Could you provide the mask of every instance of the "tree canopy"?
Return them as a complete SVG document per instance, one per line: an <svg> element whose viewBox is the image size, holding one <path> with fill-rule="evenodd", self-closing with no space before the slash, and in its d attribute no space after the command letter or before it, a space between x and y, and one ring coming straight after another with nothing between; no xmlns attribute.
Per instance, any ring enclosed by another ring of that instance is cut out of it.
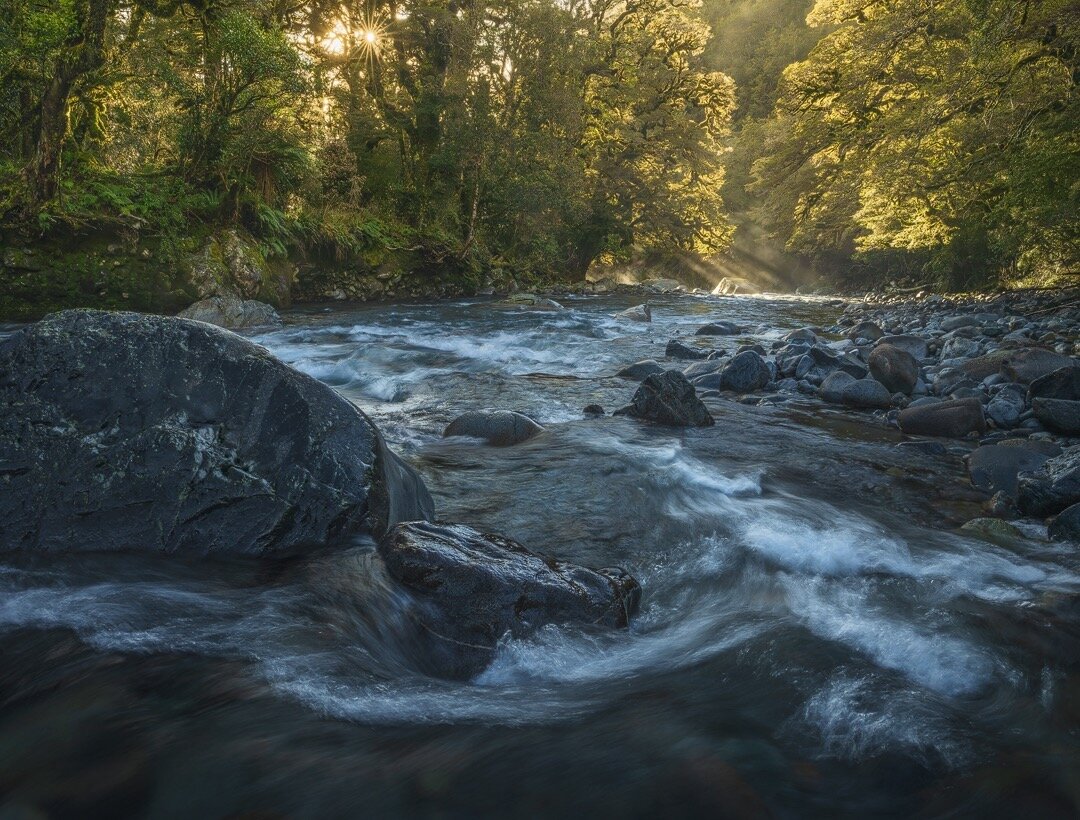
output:
<svg viewBox="0 0 1080 820"><path fill-rule="evenodd" d="M871 272L904 265L956 284L985 283L1007 276L1070 274L1079 266L1080 137L1077 130L1078 6L1066 0L480 0L0 0L0 218L6 230L28 235L135 221L169 238L206 225L243 226L272 254L306 253L327 260L376 258L380 249L407 249L431 267L468 272L492 267L580 278L597 261L623 261L645 251L720 253L744 220L761 225L792 253L828 258Z"/></svg>

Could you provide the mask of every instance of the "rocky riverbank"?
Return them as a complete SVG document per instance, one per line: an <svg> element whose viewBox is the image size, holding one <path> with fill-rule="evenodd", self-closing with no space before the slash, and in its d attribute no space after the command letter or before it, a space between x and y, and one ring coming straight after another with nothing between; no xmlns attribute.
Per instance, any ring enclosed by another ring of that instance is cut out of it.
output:
<svg viewBox="0 0 1080 820"><path fill-rule="evenodd" d="M842 311L832 325L799 328L766 346L756 340L771 329L741 326L724 318L722 303L717 306L714 320L702 324L693 335L671 339L658 357L629 364L616 375L642 383L629 407L619 411L665 424L686 426L712 422L700 400L767 405L812 401L900 431L906 438L898 445L944 456L958 450L963 453L973 488L986 494L986 513L998 520L1026 516L1049 520L1051 539L1079 539L1080 500L1080 291L1035 291L962 299L931 295L914 298L878 297L827 302ZM975 523L971 532L1010 532L1009 527ZM649 306L619 314L622 318L641 320Z"/></svg>

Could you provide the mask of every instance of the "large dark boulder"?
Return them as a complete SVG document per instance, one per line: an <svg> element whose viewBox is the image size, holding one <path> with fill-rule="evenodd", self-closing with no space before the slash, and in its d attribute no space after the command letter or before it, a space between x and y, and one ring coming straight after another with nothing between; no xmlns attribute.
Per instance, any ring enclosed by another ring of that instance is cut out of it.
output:
<svg viewBox="0 0 1080 820"><path fill-rule="evenodd" d="M756 352L752 350L746 350L734 356L723 368L718 375L718 385L719 389L742 393L752 392L763 389L771 379L771 374L764 359Z"/></svg>
<svg viewBox="0 0 1080 820"><path fill-rule="evenodd" d="M855 377L843 371L836 371L824 379L819 389L820 396L824 401L836 404L842 403L844 391L847 387L856 381Z"/></svg>
<svg viewBox="0 0 1080 820"><path fill-rule="evenodd" d="M736 335L743 331L739 326L732 322L728 321L720 321L707 324L698 329L695 334L699 336L719 336Z"/></svg>
<svg viewBox="0 0 1080 820"><path fill-rule="evenodd" d="M1070 506L1060 513L1050 524L1048 528L1048 535L1051 541L1070 541L1080 544L1080 502Z"/></svg>
<svg viewBox="0 0 1080 820"><path fill-rule="evenodd" d="M1017 492L1018 475L1022 472L1034 471L1040 467L1049 459L1049 455L1036 449L1018 446L987 445L979 447L967 456L966 461L971 482L976 488L992 494L1004 492L1011 497L1015 497Z"/></svg>
<svg viewBox="0 0 1080 820"><path fill-rule="evenodd" d="M523 442L542 432L544 428L532 419L520 413L506 410L482 410L466 412L454 419L444 430L443 437L464 436L482 439L495 446L508 446Z"/></svg>
<svg viewBox="0 0 1080 820"><path fill-rule="evenodd" d="M1018 481L1018 507L1028 515L1047 516L1055 514L1076 503L1080 503L1080 446L1075 446L1048 460L1036 471L1020 474Z"/></svg>
<svg viewBox="0 0 1080 820"><path fill-rule="evenodd" d="M548 624L625 628L638 605L641 593L638 583L621 568L594 570L538 555L506 537L482 533L470 527L413 522L398 525L382 539L377 547L391 577L413 592L419 605L416 615L426 638L435 672L452 677L467 677L481 670L490 660L500 639L505 635L521 638Z"/></svg>
<svg viewBox="0 0 1080 820"><path fill-rule="evenodd" d="M433 502L419 477L389 450L375 426L361 411L324 384L283 364L262 348L234 334L201 322L136 314L78 310L51 315L0 344L0 550L79 551L128 550L206 555L277 555L344 541L355 532L381 533L399 521L432 518Z"/></svg>
<svg viewBox="0 0 1080 820"><path fill-rule="evenodd" d="M848 337L852 339L863 338L873 341L880 339L885 335L882 329L874 322L867 320L859 323L852 328L848 333Z"/></svg>
<svg viewBox="0 0 1080 820"><path fill-rule="evenodd" d="M816 383L820 383L835 371L839 370L847 373L857 379L864 378L868 373L867 366L847 356L833 354L821 347L813 347L803 356L799 359L793 376L798 379L808 379Z"/></svg>
<svg viewBox="0 0 1080 820"><path fill-rule="evenodd" d="M1032 401L1032 409L1035 417L1049 430L1068 436L1080 436L1080 401L1037 397Z"/></svg>
<svg viewBox="0 0 1080 820"><path fill-rule="evenodd" d="M665 356L676 359L689 360L703 360L708 358L710 351L705 349L690 346L676 339L671 339L667 344L665 350Z"/></svg>
<svg viewBox="0 0 1080 820"><path fill-rule="evenodd" d="M963 363L959 368L962 373L978 382L989 376L1000 373L1010 381L1028 384L1059 369L1073 365L1073 360L1068 356L1040 348L1024 348L1020 349L1004 349L971 359Z"/></svg>
<svg viewBox="0 0 1080 820"><path fill-rule="evenodd" d="M869 357L868 362L870 374L891 393L902 393L910 395L917 384L920 372L918 362L910 353L888 344L881 344L874 348Z"/></svg>
<svg viewBox="0 0 1080 820"><path fill-rule="evenodd" d="M928 344L926 339L920 336L911 334L886 335L877 341L878 346L887 345L902 350L918 360L926 359L928 352Z"/></svg>
<svg viewBox="0 0 1080 820"><path fill-rule="evenodd" d="M650 375L663 372L666 368L661 365L656 361L651 359L646 359L627 366L618 371L615 375L621 378L631 379L635 381L640 381Z"/></svg>
<svg viewBox="0 0 1080 820"><path fill-rule="evenodd" d="M626 415L671 426L712 426L714 422L703 402L697 397L695 388L680 371L670 370L663 373L649 376L642 382L628 406L615 411L615 415Z"/></svg>
<svg viewBox="0 0 1080 820"><path fill-rule="evenodd" d="M1030 399L1039 398L1072 401L1080 401L1080 365L1070 365L1053 371L1032 381L1029 387L1028 394Z"/></svg>
<svg viewBox="0 0 1080 820"><path fill-rule="evenodd" d="M882 409L889 408L892 403L892 396L883 384L876 380L868 378L854 379L840 388L840 403L857 409Z"/></svg>
<svg viewBox="0 0 1080 820"><path fill-rule="evenodd" d="M898 422L902 431L907 434L947 437L962 437L972 432L983 433L986 429L984 413L981 402L974 398L966 398L908 407L900 412Z"/></svg>

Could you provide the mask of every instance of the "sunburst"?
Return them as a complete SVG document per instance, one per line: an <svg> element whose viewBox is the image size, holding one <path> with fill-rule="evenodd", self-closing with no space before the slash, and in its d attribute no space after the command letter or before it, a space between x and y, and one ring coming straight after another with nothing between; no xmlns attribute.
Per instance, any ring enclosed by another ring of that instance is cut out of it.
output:
<svg viewBox="0 0 1080 820"><path fill-rule="evenodd" d="M357 58L370 62L379 59L389 33L390 19L384 11L367 10L347 22L339 20L328 30L326 36L319 42L322 49L332 55L344 57L348 59Z"/></svg>

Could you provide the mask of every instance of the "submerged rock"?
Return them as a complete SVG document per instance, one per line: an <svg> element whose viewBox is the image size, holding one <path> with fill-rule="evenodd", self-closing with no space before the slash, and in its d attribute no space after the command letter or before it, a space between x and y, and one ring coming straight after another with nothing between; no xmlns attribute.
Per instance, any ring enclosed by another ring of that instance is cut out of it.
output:
<svg viewBox="0 0 1080 820"><path fill-rule="evenodd" d="M1018 481L1018 503L1021 510L1029 515L1046 516L1055 514L1074 504L1080 503L1080 445L1064 450L1060 455L1048 459L1037 471L1020 474Z"/></svg>
<svg viewBox="0 0 1080 820"><path fill-rule="evenodd" d="M620 568L594 570L538 555L506 537L483 533L466 526L412 522L398 525L382 539L377 547L391 577L412 591L420 602L416 617L427 634L437 672L452 677L469 677L489 662L502 636L523 637L550 623L625 629L638 606L641 592L637 581Z"/></svg>
<svg viewBox="0 0 1080 820"><path fill-rule="evenodd" d="M670 370L663 373L648 376L637 390L630 405L616 411L616 415L626 415L672 426L710 426L715 423L703 402L697 397L696 390L683 373L676 370Z"/></svg>
<svg viewBox="0 0 1080 820"><path fill-rule="evenodd" d="M468 411L454 419L444 430L443 437L464 436L482 439L496 446L508 446L525 441L542 432L544 428L532 419L520 413L505 410Z"/></svg>
<svg viewBox="0 0 1080 820"><path fill-rule="evenodd" d="M178 317L200 321L230 329L239 329L270 326L278 327L283 324L276 310L271 305L253 300L243 300L234 296L213 296L197 302L180 312Z"/></svg>
<svg viewBox="0 0 1080 820"><path fill-rule="evenodd" d="M139 314L76 310L55 314L0 343L0 513L0 550L136 551L206 555L277 555L342 541L355 532L370 531L378 535L399 521L433 518L433 502L419 477L389 450L375 426L360 410L322 383L283 364L264 349L236 335L201 322Z"/></svg>

